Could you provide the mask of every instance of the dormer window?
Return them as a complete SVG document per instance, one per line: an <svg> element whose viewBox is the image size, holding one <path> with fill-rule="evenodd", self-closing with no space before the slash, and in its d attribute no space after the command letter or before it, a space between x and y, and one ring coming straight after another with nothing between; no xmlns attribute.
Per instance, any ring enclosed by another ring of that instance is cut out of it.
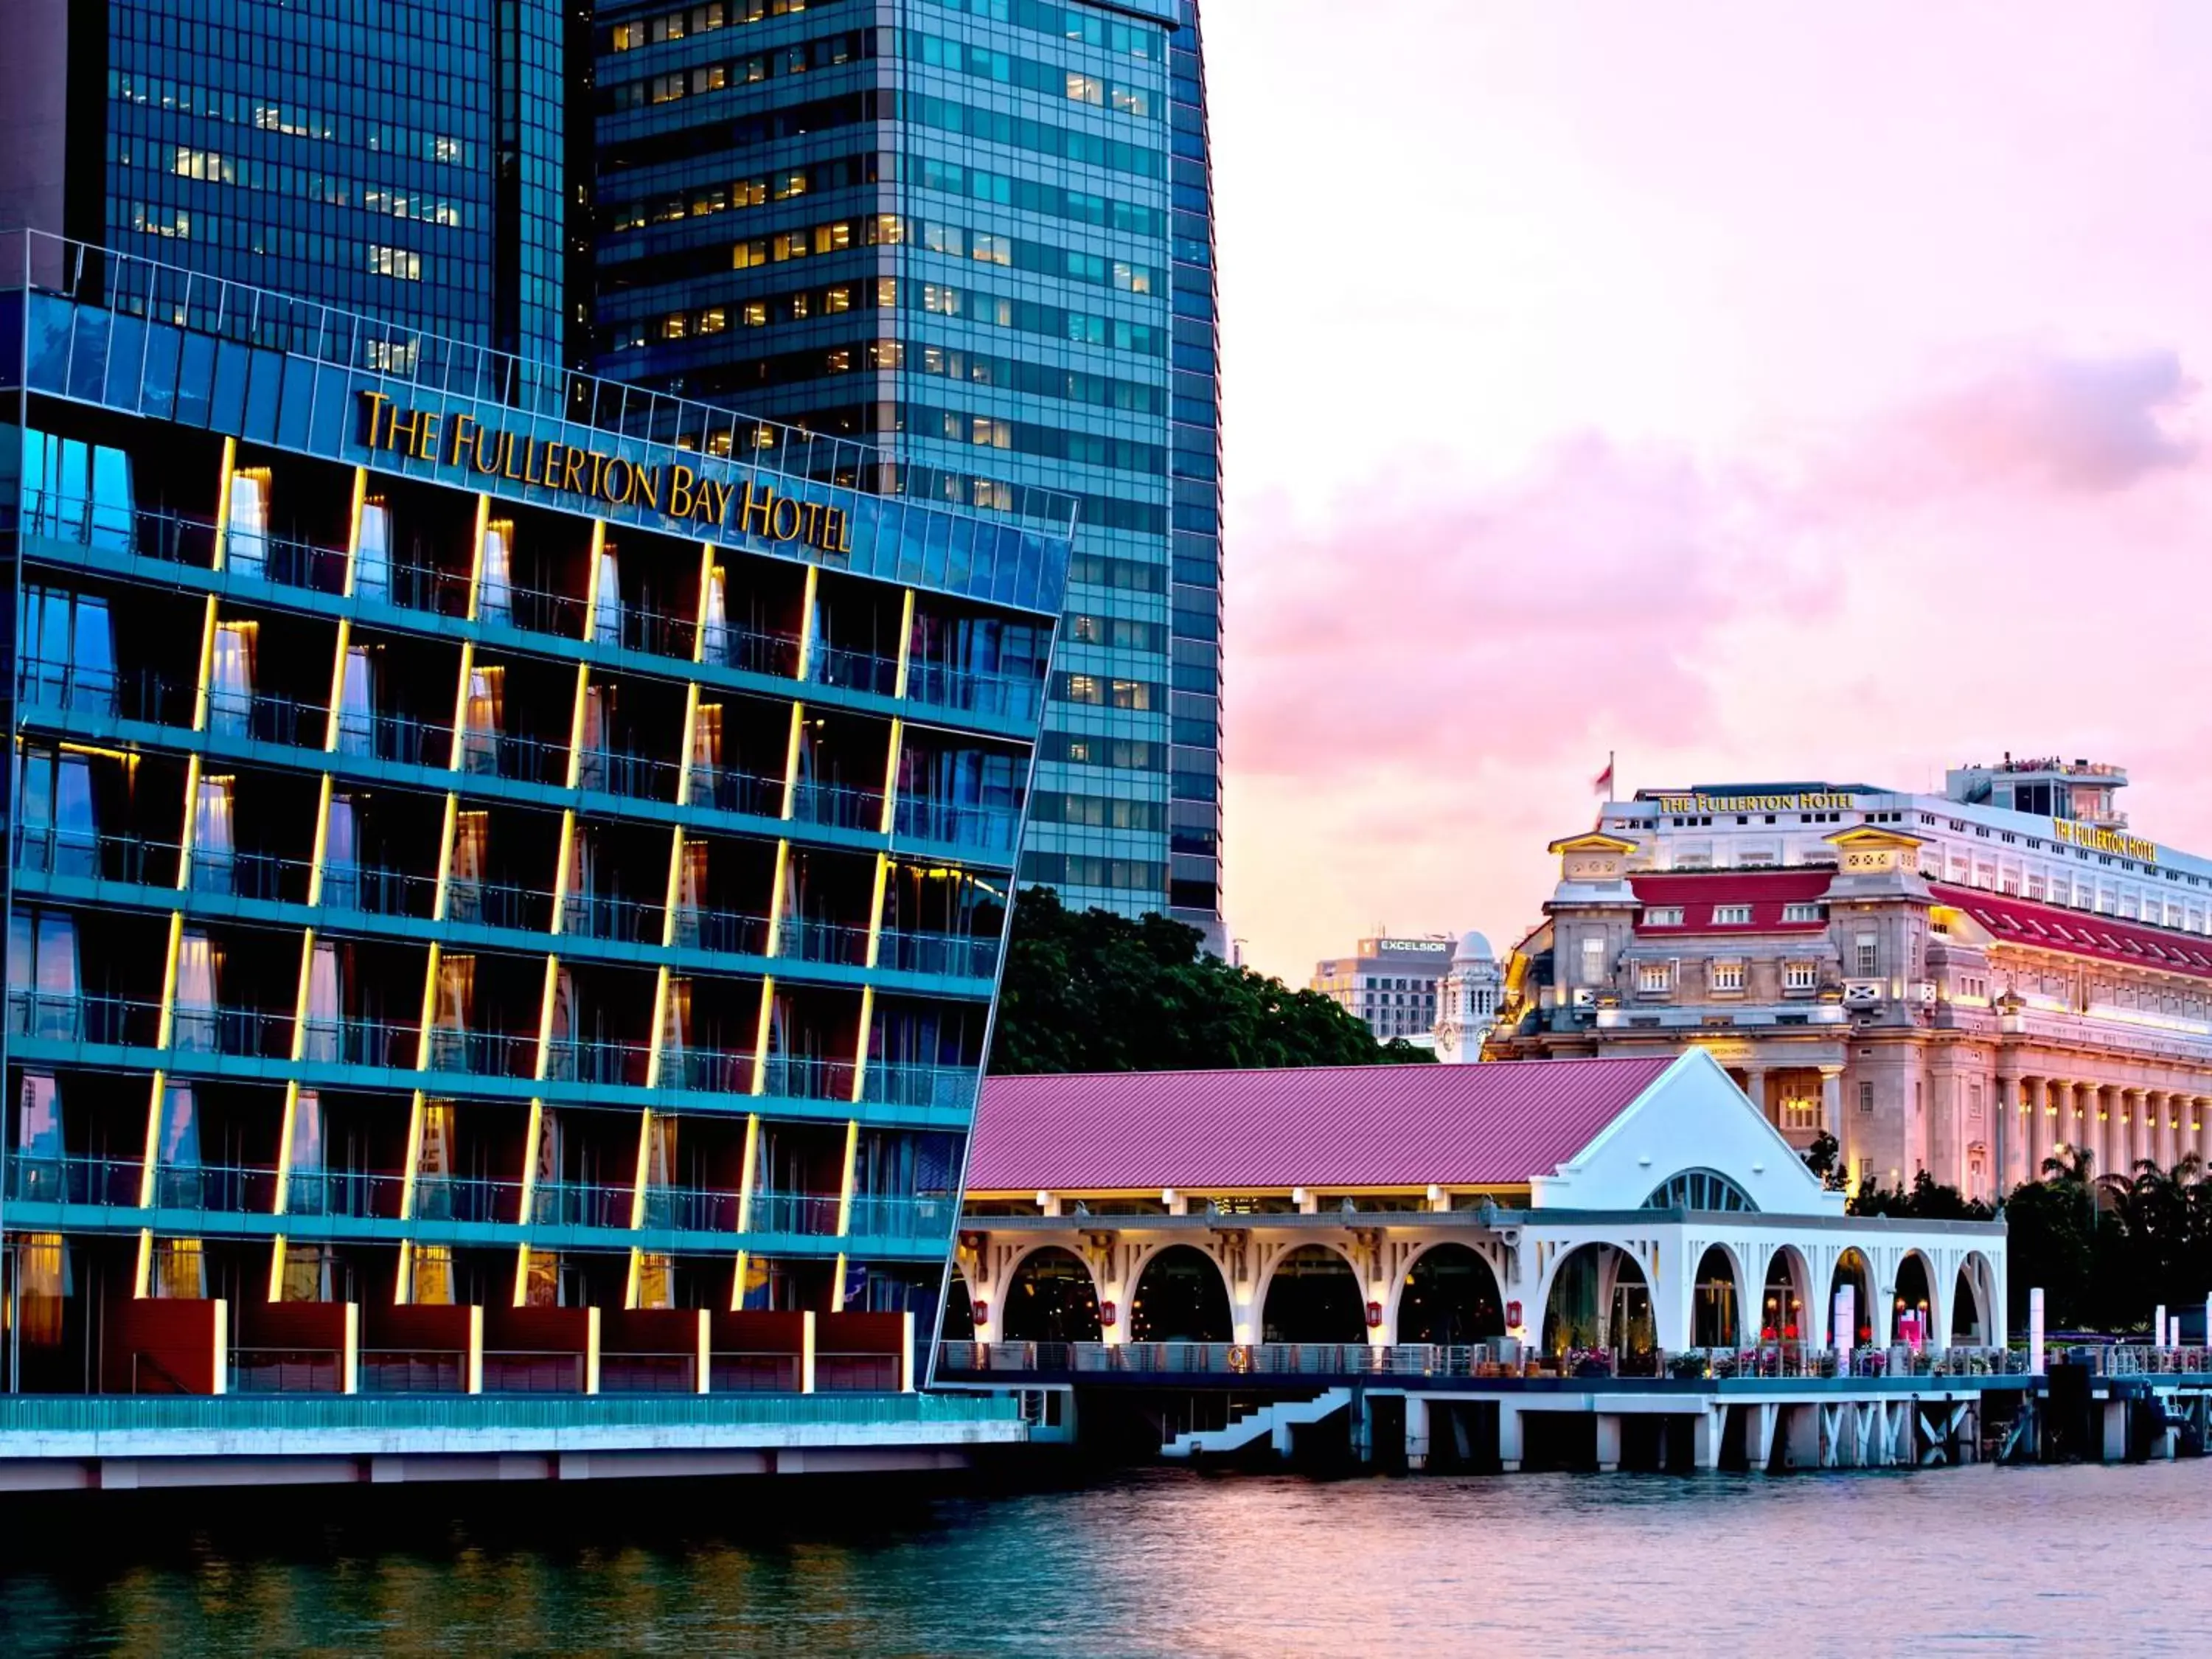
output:
<svg viewBox="0 0 2212 1659"><path fill-rule="evenodd" d="M1714 926L1747 925L1752 921L1752 907L1748 904L1715 905L1712 911L1712 922Z"/></svg>
<svg viewBox="0 0 2212 1659"><path fill-rule="evenodd" d="M1786 923L1801 923L1817 922L1822 920L1822 907L1817 902L1797 902L1786 904L1784 908L1782 920Z"/></svg>
<svg viewBox="0 0 2212 1659"><path fill-rule="evenodd" d="M1685 915L1684 908L1679 906L1647 908L1644 914L1644 925L1652 927L1672 927L1683 926Z"/></svg>

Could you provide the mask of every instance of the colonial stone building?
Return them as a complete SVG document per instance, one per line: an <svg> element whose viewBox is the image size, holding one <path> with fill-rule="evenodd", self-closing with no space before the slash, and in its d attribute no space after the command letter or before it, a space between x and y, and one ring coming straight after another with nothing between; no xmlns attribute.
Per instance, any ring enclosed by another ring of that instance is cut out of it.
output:
<svg viewBox="0 0 2212 1659"><path fill-rule="evenodd" d="M2086 1149L2103 1172L2203 1154L2212 1102L2212 866L2128 833L2111 799L2125 776L2111 766L2012 762L1954 772L1940 798L1826 784L1717 787L1607 804L1595 830L1553 843L1562 874L1542 921L1509 963L1505 1008L1485 1051L1492 1058L1706 1051L1727 1067L1794 1146L1833 1134L1850 1183L1908 1184L1922 1170L1972 1194L1991 1197L2037 1172L2046 1158Z"/></svg>

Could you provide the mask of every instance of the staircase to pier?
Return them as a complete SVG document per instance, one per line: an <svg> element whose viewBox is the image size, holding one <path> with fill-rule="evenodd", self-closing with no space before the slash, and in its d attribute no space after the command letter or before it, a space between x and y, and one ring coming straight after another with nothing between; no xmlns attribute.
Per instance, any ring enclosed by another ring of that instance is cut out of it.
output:
<svg viewBox="0 0 2212 1659"><path fill-rule="evenodd" d="M1294 1429L1316 1424L1351 1406L1352 1390L1335 1387L1305 1400L1279 1400L1241 1410L1224 1427L1183 1431L1163 1443L1162 1455L1181 1460L1230 1454L1249 1449L1265 1436L1279 1455L1289 1455Z"/></svg>

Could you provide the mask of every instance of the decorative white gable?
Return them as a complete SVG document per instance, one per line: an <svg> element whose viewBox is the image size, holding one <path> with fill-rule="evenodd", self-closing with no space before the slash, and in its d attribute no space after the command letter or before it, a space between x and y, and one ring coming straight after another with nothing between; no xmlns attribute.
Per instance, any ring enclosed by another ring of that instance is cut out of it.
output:
<svg viewBox="0 0 2212 1659"><path fill-rule="evenodd" d="M1638 1209L1670 1177L1694 1170L1717 1173L1736 1184L1763 1214L1804 1216L1843 1215L1845 1194L1826 1190L1784 1137L1708 1054L1694 1048L1681 1056L1557 1174L1533 1178L1532 1206L1613 1211Z"/></svg>

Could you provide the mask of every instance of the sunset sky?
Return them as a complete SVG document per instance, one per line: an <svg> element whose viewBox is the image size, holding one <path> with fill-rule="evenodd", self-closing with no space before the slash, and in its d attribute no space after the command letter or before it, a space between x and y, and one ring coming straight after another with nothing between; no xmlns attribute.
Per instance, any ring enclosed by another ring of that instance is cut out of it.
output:
<svg viewBox="0 0 2212 1659"><path fill-rule="evenodd" d="M1590 823L1592 778L1617 750L1621 787L1809 778L1939 788L1944 766L2011 750L2118 760L2138 831L2211 854L2212 476L2201 380L2212 357L2212 8L2193 3L1632 3L1628 0L1206 0L1227 400L1227 903L1252 962L1294 981L1378 922L1401 932L1481 928L1502 948L1536 919L1553 876L1544 843Z"/></svg>

